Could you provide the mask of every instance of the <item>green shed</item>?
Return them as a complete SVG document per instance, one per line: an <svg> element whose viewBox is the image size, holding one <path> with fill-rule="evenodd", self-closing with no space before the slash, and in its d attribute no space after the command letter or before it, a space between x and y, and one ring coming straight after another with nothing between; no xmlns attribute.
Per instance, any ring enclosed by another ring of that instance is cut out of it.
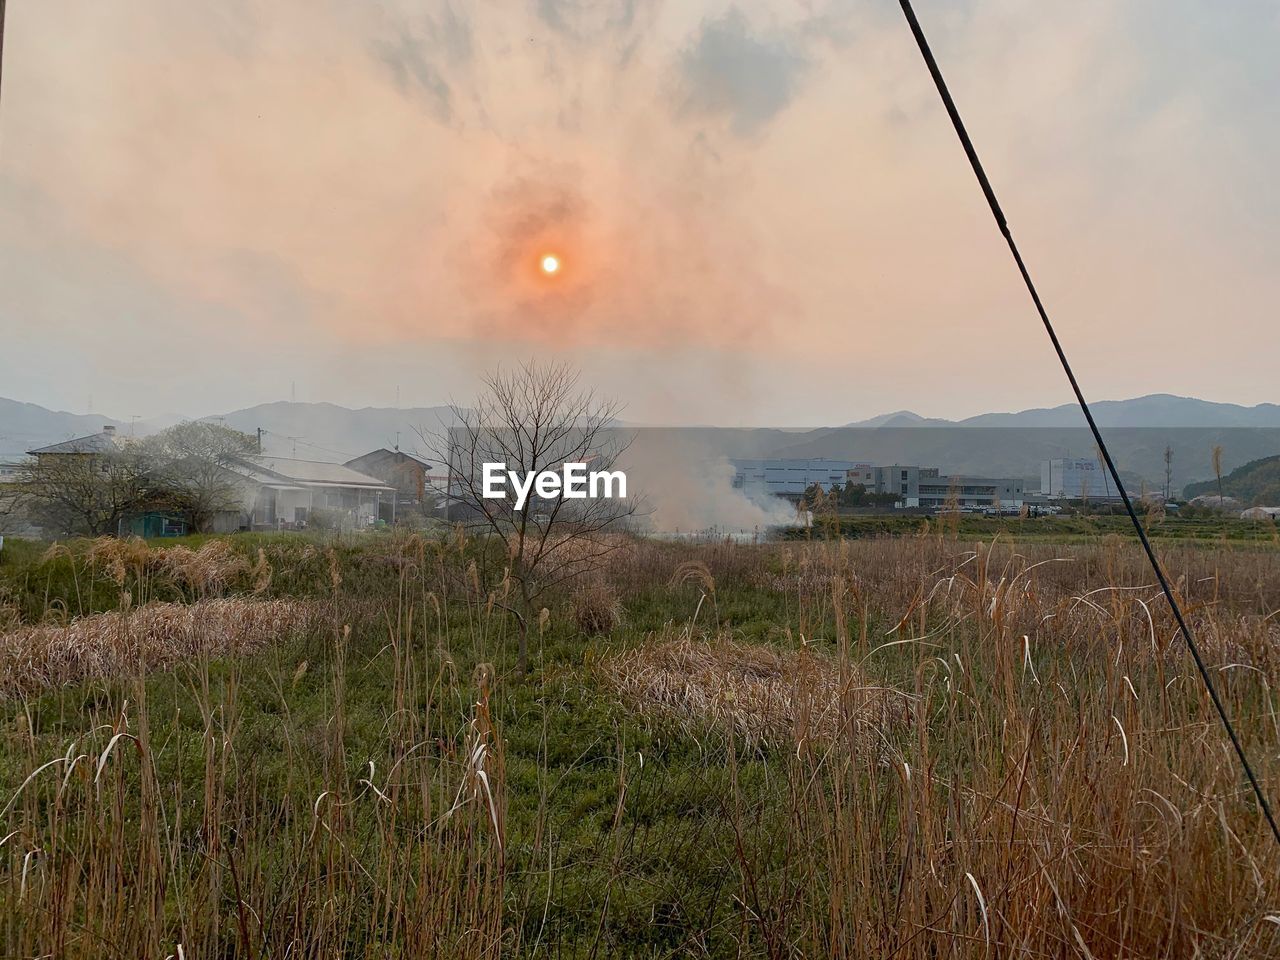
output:
<svg viewBox="0 0 1280 960"><path fill-rule="evenodd" d="M129 523L129 530L132 535L148 539L152 538L185 536L189 531L189 526L186 520L180 517L154 512L149 512L132 518Z"/></svg>

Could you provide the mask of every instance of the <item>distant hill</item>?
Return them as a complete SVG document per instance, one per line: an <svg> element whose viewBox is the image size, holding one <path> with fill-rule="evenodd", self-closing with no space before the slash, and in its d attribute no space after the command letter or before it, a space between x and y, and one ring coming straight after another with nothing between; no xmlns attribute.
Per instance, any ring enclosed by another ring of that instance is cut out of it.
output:
<svg viewBox="0 0 1280 960"><path fill-rule="evenodd" d="M213 418L246 433L254 433L259 427L264 430L263 445L265 451L278 455L294 455L305 459L345 461L381 447L392 448L397 444L406 451L429 455L433 452L430 437L455 424L450 407L444 406L405 408L368 407L352 409L329 403L305 403L280 401L237 410Z"/></svg>
<svg viewBox="0 0 1280 960"><path fill-rule="evenodd" d="M909 427L926 426L954 426L956 422L943 419L923 417L911 411L903 410L870 418L866 420L845 424L844 427L855 428Z"/></svg>
<svg viewBox="0 0 1280 960"><path fill-rule="evenodd" d="M1233 470L1222 477L1222 491L1225 496L1235 498L1246 504L1264 506L1280 506L1280 454L1251 461ZM1187 499L1206 494L1215 495L1219 492L1216 479L1188 484L1183 491Z"/></svg>
<svg viewBox="0 0 1280 960"><path fill-rule="evenodd" d="M397 442L408 452L430 453L430 447L418 433L436 434L454 423L448 406L413 408L364 408L355 410L329 403L278 402L258 405L206 417L250 434L262 427L264 451L277 455L295 455L300 458L339 462L359 456L379 447L393 447ZM145 436L179 422L181 418L169 416L131 422L107 416L52 411L37 405L0 398L0 459L19 459L28 449L98 432L105 426L115 426L119 432Z"/></svg>
<svg viewBox="0 0 1280 960"><path fill-rule="evenodd" d="M114 426L123 432L129 424L113 418L90 414L75 414L63 411L54 411L35 404L0 398L0 459L16 459L22 457L29 449L98 432L105 426Z"/></svg>
<svg viewBox="0 0 1280 960"><path fill-rule="evenodd" d="M1126 400L1105 400L1092 403L1091 408L1100 427L1280 427L1280 404L1265 403L1250 407L1165 394L1155 394ZM991 413L978 415L957 421L922 417L909 411L900 411L844 425L848 427L937 427L941 426L999 428L1034 427L1085 428L1086 422L1076 403L1068 403L1053 407L1029 409L1014 413Z"/></svg>

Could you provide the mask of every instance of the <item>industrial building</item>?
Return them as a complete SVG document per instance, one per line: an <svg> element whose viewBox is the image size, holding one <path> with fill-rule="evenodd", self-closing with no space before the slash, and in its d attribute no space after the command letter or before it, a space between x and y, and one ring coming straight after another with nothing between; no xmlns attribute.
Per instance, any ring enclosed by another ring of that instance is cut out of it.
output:
<svg viewBox="0 0 1280 960"><path fill-rule="evenodd" d="M868 462L819 458L801 459L735 459L731 461L734 471L732 486L754 500L767 495L797 498L813 485L818 484L827 489L836 486L843 487L848 480L865 484L869 490L873 487L875 467Z"/></svg>
<svg viewBox="0 0 1280 960"><path fill-rule="evenodd" d="M1024 481L1020 478L995 478L966 475L943 475L939 469L909 465L889 465L875 468L875 493L894 493L900 497L900 506L912 508L942 508L952 502L958 507L976 509L1016 509L1022 506L1024 498Z"/></svg>
<svg viewBox="0 0 1280 960"><path fill-rule="evenodd" d="M1020 478L990 478L962 475L939 475L936 470L923 471L919 483L917 505L921 507L937 508L945 506L954 498L954 503L961 508L1004 509L1020 509L1024 501L1024 481Z"/></svg>
<svg viewBox="0 0 1280 960"><path fill-rule="evenodd" d="M1041 495L1047 499L1064 500L1098 500L1119 499L1119 495L1104 466L1098 458L1057 458L1041 461Z"/></svg>
<svg viewBox="0 0 1280 960"><path fill-rule="evenodd" d="M879 466L863 461L814 459L775 459L731 460L734 469L733 486L754 499L766 494L796 499L815 483L829 490L850 482L863 485L869 493L892 494L899 498L899 506L910 508L941 508L954 498L956 506L973 509L1021 508L1024 497L1024 481L1020 478L995 478L943 475L938 468L899 464Z"/></svg>

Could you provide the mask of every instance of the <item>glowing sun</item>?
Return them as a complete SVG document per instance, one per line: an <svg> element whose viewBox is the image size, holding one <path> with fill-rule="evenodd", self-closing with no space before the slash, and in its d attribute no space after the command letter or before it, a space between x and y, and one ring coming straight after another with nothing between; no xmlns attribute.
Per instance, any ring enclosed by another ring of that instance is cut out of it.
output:
<svg viewBox="0 0 1280 960"><path fill-rule="evenodd" d="M561 266L561 262L558 256L549 254L542 257L540 264L541 269L544 274L553 275L559 271Z"/></svg>

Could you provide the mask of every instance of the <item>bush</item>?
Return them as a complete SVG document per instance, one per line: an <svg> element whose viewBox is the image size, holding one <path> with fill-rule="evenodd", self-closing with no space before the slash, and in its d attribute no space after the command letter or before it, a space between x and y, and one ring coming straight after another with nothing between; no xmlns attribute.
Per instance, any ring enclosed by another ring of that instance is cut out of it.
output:
<svg viewBox="0 0 1280 960"><path fill-rule="evenodd" d="M603 579L592 579L578 586L572 597L572 617L579 630L586 635L608 634L619 627L623 620L623 608L615 588Z"/></svg>

